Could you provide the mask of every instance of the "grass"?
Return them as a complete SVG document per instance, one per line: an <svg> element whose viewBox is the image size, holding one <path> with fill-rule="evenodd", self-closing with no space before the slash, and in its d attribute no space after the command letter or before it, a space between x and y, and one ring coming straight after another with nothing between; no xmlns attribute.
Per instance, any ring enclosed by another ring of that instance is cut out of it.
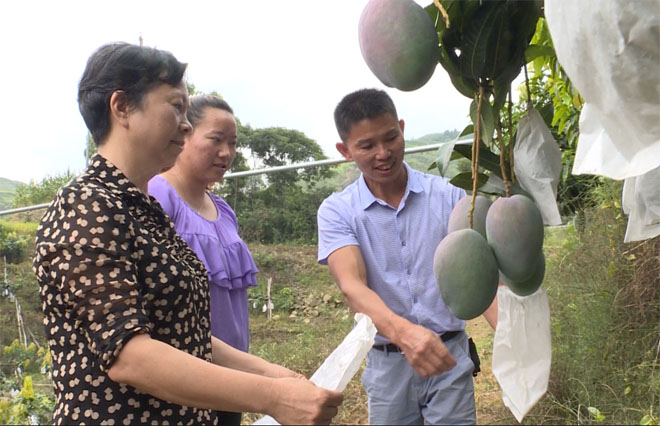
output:
<svg viewBox="0 0 660 426"><path fill-rule="evenodd" d="M4 220L0 219L0 227L7 229L10 232L16 232L17 234L34 236L38 227L38 222L21 222Z"/></svg>
<svg viewBox="0 0 660 426"><path fill-rule="evenodd" d="M658 361L660 328L660 237L642 244L622 244L625 222L616 203L620 189L615 185L602 198L600 208L587 212L585 229L577 234L572 226L547 228L544 246L547 264L544 285L550 299L553 354L551 377L548 393L531 411L522 423L529 424L622 424L657 423L660 412L660 365ZM249 244L259 269L259 286L249 290L251 317L251 352L271 361L284 365L309 377L351 329L353 315L348 311L327 267L316 264L316 246L270 245ZM468 322L468 332L478 345L482 372L474 379L478 424L517 424L516 420L502 403L499 386L491 371L492 344L494 333L481 317ZM30 260L10 266L9 275L22 306L26 324L39 340L43 342L40 306ZM344 392L344 402L334 424L368 424L366 396L362 388L359 371ZM0 344L7 345L16 338L15 307L5 298L0 298ZM271 299L275 307L271 320L263 310L267 298L267 281L272 278ZM249 424L262 416L248 412L243 418L243 424Z"/></svg>
<svg viewBox="0 0 660 426"><path fill-rule="evenodd" d="M617 205L620 189L616 183L607 188L599 208L586 213L586 228L577 234L572 225L546 229L544 248L547 264L544 285L550 299L553 358L548 392L523 420L523 424L657 424L660 407L660 366L658 362L660 327L660 290L651 292L660 286L660 238L642 244L628 245L622 243L625 221ZM270 321L255 310L252 321L253 351L268 359L309 375L350 329L351 320L348 311L337 301L340 297L327 269L315 264L315 247L307 248L251 246L256 259L266 260L261 276L297 271L291 278L279 277L292 288L294 318L289 318L285 312ZM482 371L475 380L475 394L479 424L517 424L516 420L502 403L499 386L491 371L492 344L494 333L481 317L468 322L468 332L476 342L482 362ZM345 401L335 423L363 424L367 423L366 398L357 374L345 392ZM322 294L332 294L333 303L316 314L319 309L308 307L310 301L318 301ZM644 276L634 259L651 259ZM284 267L274 259L280 256L286 259ZM246 422L259 418L247 415ZM295 353L308 354L294 357ZM344 323L334 328L336 322Z"/></svg>
<svg viewBox="0 0 660 426"><path fill-rule="evenodd" d="M553 363L548 394L527 419L533 424L549 423L590 424L638 424L644 420L656 423L660 412L660 377L658 359L660 328L660 293L657 289L660 282L660 241L658 237L635 247L621 243L626 226L617 203L620 184L611 184L598 209L587 212L587 226L578 235L570 226L565 237L555 238L550 234L545 246L548 264L545 285L550 299L553 352ZM643 257L656 264L646 276L637 276L638 266L629 250L650 250Z"/></svg>
<svg viewBox="0 0 660 426"><path fill-rule="evenodd" d="M353 316L343 303L341 294L334 282L328 268L316 263L316 247L270 246L251 244L250 247L256 262L260 269L259 286L250 290L251 299L260 301L251 313L251 352L270 361L284 365L309 377L350 331L353 323ZM468 332L478 346L482 371L475 380L476 401L479 424L511 424L516 420L502 404L499 388L490 368L494 332L482 317L468 322ZM333 420L333 424L368 424L367 397L362 387L360 377L364 364L344 391L344 402L337 417ZM273 277L271 292L276 309L270 321L262 310L263 303L260 297L266 293L266 283L269 277ZM294 296L289 311L280 310L276 307L285 305L278 297L287 286L292 290L286 293ZM248 412L243 418L243 424L250 424L262 416Z"/></svg>

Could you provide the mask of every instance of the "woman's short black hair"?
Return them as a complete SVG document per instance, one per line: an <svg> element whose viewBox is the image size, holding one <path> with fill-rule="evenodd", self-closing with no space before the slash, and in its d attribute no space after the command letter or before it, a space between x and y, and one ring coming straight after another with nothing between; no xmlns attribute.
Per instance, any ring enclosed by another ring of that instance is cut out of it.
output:
<svg viewBox="0 0 660 426"><path fill-rule="evenodd" d="M112 93L117 90L121 90L126 94L129 105L134 106L139 106L147 92L156 86L164 83L174 86L182 81L187 64L181 63L169 52L150 47L139 46L121 42L107 44L101 47L92 54L89 59L79 85L78 96L79 109L96 145L102 144L110 132L109 104Z"/></svg>
<svg viewBox="0 0 660 426"><path fill-rule="evenodd" d="M203 119L206 108L211 108L220 109L228 112L234 116L233 110L226 101L218 96L214 95L201 94L192 96L190 98L189 106L187 110L187 118L193 127L193 129Z"/></svg>
<svg viewBox="0 0 660 426"><path fill-rule="evenodd" d="M345 142L349 135L351 129L354 124L364 119L371 119L376 118L384 114L391 114L394 118L398 119L396 108L390 96L384 91L376 89L361 89L345 96L336 107L334 113L335 124L341 140Z"/></svg>

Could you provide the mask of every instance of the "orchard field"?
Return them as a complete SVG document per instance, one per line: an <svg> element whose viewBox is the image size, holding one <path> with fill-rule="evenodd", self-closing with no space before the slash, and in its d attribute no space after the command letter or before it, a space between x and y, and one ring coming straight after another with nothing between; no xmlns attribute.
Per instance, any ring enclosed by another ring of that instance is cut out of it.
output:
<svg viewBox="0 0 660 426"><path fill-rule="evenodd" d="M563 226L546 228L544 250L548 263L544 287L550 299L553 354L549 391L523 421L527 424L657 424L660 411L660 365L658 357L660 348L660 238L634 244L622 244L626 221L619 206L620 182L606 182L596 193L597 205L585 211L582 218ZM310 376L351 329L353 316L348 310L327 268L316 264L316 247L311 245L249 243L259 269L259 286L250 290L252 352L258 355ZM31 215L15 215L0 221L3 230L27 242L22 261L7 265L9 288L20 304L28 346L19 343L15 301L4 294L0 299L0 343L3 347L0 372L0 424L23 424L32 420L48 422L53 396L47 372L50 360L46 352L37 289L29 257L38 212ZM482 318L468 322L468 331L477 344L483 370L475 379L478 424L516 424L515 419L503 404L499 387L490 370L493 332ZM334 424L368 424L366 398L357 374L345 390L345 401ZM266 282L272 277L271 300L274 307L270 320L263 308L267 301ZM260 416L248 412L242 420L248 425Z"/></svg>

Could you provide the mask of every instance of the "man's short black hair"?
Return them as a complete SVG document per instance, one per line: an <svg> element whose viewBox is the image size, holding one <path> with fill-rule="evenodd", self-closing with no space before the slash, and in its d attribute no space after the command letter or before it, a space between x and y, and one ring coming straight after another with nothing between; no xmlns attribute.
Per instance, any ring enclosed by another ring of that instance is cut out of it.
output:
<svg viewBox="0 0 660 426"><path fill-rule="evenodd" d="M384 91L376 89L361 89L345 96L336 107L334 113L335 124L340 137L343 142L346 142L351 129L354 124L364 119L372 119L380 116L384 114L390 114L398 120L397 112L394 103L388 94Z"/></svg>

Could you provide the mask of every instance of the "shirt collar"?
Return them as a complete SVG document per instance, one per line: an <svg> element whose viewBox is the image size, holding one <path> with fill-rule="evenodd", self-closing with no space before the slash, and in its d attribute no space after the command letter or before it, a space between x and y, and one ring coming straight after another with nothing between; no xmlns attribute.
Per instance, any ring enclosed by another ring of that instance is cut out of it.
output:
<svg viewBox="0 0 660 426"><path fill-rule="evenodd" d="M87 174L91 180L97 181L108 188L114 194L120 197L127 197L133 199L140 200L148 204L152 204L150 197L140 191L135 184L128 179L124 173L111 162L100 154L98 153L91 157L88 163Z"/></svg>
<svg viewBox="0 0 660 426"><path fill-rule="evenodd" d="M402 162L407 172L407 181L406 188L402 202L405 202L410 192L417 193L423 192L423 188L415 170L410 167L406 162ZM363 210L365 210L370 207L373 203L379 201L373 194L367 185L363 175L361 172L358 182L358 190L360 201L360 205Z"/></svg>

